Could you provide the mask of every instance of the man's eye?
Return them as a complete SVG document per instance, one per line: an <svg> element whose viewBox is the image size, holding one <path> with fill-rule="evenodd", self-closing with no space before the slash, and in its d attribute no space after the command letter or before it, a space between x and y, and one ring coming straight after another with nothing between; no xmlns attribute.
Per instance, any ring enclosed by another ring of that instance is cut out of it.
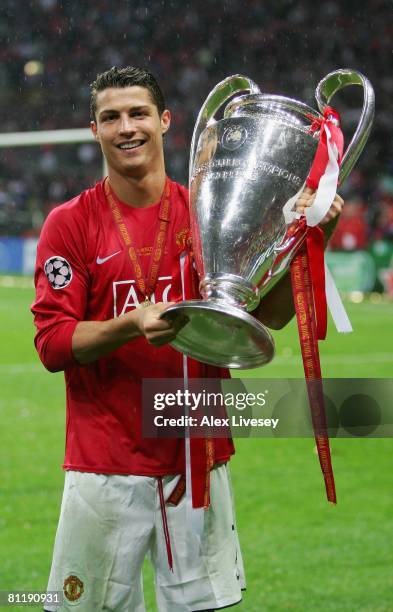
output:
<svg viewBox="0 0 393 612"><path fill-rule="evenodd" d="M104 122L111 121L115 119L115 116L113 115L108 115L103 118L103 120Z"/></svg>

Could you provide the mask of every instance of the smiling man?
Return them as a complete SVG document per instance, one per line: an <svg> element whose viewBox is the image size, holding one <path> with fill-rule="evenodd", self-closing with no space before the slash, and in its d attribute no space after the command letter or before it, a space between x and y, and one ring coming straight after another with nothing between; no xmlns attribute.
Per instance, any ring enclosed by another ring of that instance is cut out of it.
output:
<svg viewBox="0 0 393 612"><path fill-rule="evenodd" d="M149 554L154 565L157 602L159 612L177 612L219 609L240 602L244 580L226 464L235 450L230 439L212 440L210 495L201 545L186 520L186 499L183 488L185 468L184 440L171 438L155 440L142 438L142 378L183 378L183 356L169 345L179 329L159 317L170 304L185 297L197 297L197 279L188 257L182 275L179 257L189 249L188 195L185 188L170 180L165 173L163 138L170 125L170 114L155 78L146 70L131 68L113 68L97 77L91 88L91 129L107 161L108 177L51 212L44 225L38 247L35 281L36 299L32 307L37 330L35 341L42 362L51 371L65 370L67 400L65 468L65 485L48 589L65 593L62 607L47 606L46 610L68 610L77 605L82 612L105 610L136 612L145 611L141 572L144 559ZM279 300L276 287L261 309L264 323L280 327L294 314L290 291L284 282ZM188 371L194 377L226 377L228 372L188 359ZM310 202L309 194L303 195L303 206ZM341 205L337 198L335 204L334 217Z"/></svg>
<svg viewBox="0 0 393 612"><path fill-rule="evenodd" d="M78 604L83 611L111 610L137 612L144 610L141 570L145 556L149 553L155 567L157 602L159 611L214 610L241 600L242 568L225 463L234 451L231 440L217 440L214 446L214 467L211 473L211 499L201 550L196 536L188 531L185 504L178 478L185 471L184 440L174 439L147 440L142 437L141 387L143 378L183 377L183 356L168 345L178 330L158 316L183 294L179 258L186 250L189 227L187 190L166 177L162 140L171 123L160 88L150 73L136 68L112 69L98 76L91 88L92 131L106 159L109 177L51 212L44 225L39 243L35 278L37 295L33 308L37 330L35 342L42 361L50 371L64 370L67 390L67 424L65 462L65 486L48 590L64 591L64 610ZM189 363L195 377L220 377L224 372L197 362ZM186 276L191 279L192 269L187 263ZM174 501L173 491L179 483ZM171 505L165 503L172 494Z"/></svg>

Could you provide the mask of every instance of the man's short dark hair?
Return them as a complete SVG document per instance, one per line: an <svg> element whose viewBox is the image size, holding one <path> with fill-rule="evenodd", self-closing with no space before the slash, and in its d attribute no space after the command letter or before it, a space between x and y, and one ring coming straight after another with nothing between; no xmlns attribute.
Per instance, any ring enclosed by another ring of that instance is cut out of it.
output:
<svg viewBox="0 0 393 612"><path fill-rule="evenodd" d="M97 93L111 87L118 88L122 88L132 86L139 86L147 89L153 102L156 106L160 117L165 108L165 102L163 94L154 76L146 69L128 66L129 67L119 68L115 66L104 72L98 74L95 80L90 85L90 108L91 120L96 121L97 99Z"/></svg>

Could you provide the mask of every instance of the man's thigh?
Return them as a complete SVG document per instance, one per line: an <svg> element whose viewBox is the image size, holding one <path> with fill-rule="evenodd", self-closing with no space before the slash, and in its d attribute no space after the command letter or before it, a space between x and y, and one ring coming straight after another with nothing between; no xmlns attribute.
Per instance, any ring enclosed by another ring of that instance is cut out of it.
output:
<svg viewBox="0 0 393 612"><path fill-rule="evenodd" d="M245 587L243 565L238 540L233 506L232 493L226 464L213 470L211 474L211 504L208 510L204 511L204 527L201 543L192 531L191 526L187 524L185 495L176 507L167 506L166 510L173 557L173 573L169 568L161 517L157 513L155 534L151 553L156 579L157 604L160 612L186 612L216 609L235 604L241 600L241 590ZM164 492L167 499L174 486L174 477L164 478Z"/></svg>
<svg viewBox="0 0 393 612"><path fill-rule="evenodd" d="M156 479L137 476L111 476L78 472L67 472L60 517L56 538L48 590L64 592L64 605L60 610L68 610L76 606L85 612L95 612L102 610L121 612L144 612L144 608L141 568L148 549L154 528L156 489ZM48 607L49 611L57 609Z"/></svg>

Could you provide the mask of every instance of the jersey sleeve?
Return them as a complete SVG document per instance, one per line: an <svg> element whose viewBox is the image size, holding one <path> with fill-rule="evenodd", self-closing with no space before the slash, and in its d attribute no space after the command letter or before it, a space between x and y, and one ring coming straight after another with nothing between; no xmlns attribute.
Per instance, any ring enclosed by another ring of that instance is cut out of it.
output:
<svg viewBox="0 0 393 612"><path fill-rule="evenodd" d="M72 365L78 365L72 353L72 338L76 325L85 318L89 277L87 262L87 246L88 242L87 221L80 211L81 204L77 199L53 210L45 221L38 244L35 277L36 297L31 309L34 315L34 323L36 327L35 345L42 363L50 371L54 372L62 370Z"/></svg>

